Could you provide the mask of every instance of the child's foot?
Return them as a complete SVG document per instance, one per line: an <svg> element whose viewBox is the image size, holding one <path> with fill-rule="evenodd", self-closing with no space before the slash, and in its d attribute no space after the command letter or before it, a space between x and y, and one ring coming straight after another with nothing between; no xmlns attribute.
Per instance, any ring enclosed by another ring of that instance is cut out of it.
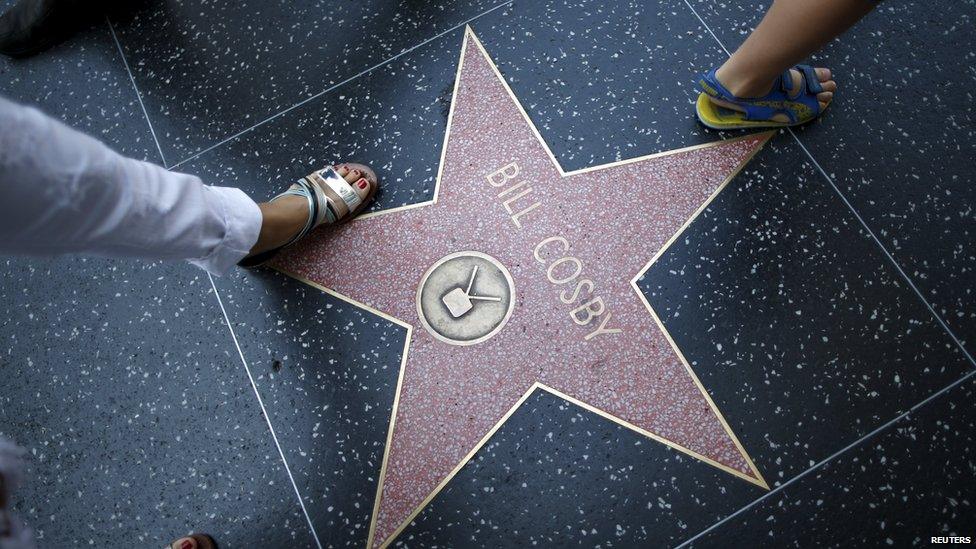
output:
<svg viewBox="0 0 976 549"><path fill-rule="evenodd" d="M755 98L767 95L775 85L775 81L758 87L748 84L745 79L737 79L732 75L724 74L724 66L716 70L716 76L722 84L731 83L725 87L738 97L749 98ZM821 112L829 105L837 88L837 84L832 78L831 72L828 68L818 67L814 69L823 91L816 95ZM791 99L798 97L805 89L804 75L798 69L790 69L793 82L792 93L788 94ZM716 105L741 112L745 112L744 108L740 105L714 97L709 96L709 100ZM773 116L771 120L784 123L790 123L789 117L781 113Z"/></svg>
<svg viewBox="0 0 976 549"><path fill-rule="evenodd" d="M696 102L696 113L703 125L714 129L723 130L794 126L807 123L821 115L832 100L837 87L828 69L799 65L785 71L770 82L754 74L739 74L730 70L724 65L703 75L699 82L702 91Z"/></svg>

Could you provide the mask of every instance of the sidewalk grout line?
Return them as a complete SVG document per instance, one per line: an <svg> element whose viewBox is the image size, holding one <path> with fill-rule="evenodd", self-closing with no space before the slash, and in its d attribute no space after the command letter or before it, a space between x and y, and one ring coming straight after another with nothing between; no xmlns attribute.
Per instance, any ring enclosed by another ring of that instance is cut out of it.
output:
<svg viewBox="0 0 976 549"><path fill-rule="evenodd" d="M782 484L681 543L675 549L685 547L732 519L740 515L818 469L890 427L948 391L976 376L975 370L970 372L919 402L904 412L818 462ZM967 350L901 267L892 255L871 229L863 218L791 128L788 128L790 134L846 206L878 246L943 329L947 333L976 370L976 361ZM691 4L686 0L682 0L727 55L732 55L729 51Z"/></svg>
<svg viewBox="0 0 976 549"><path fill-rule="evenodd" d="M252 373L246 360L230 320L212 276L208 273L207 275L232 340L247 374L248 378L281 460L294 491L318 549L323 549L322 545L286 458L258 389ZM165 157L136 83L119 40L110 19L106 15L106 20L111 34L130 80L160 156L161 162L164 168L170 169L174 166L167 166Z"/></svg>
<svg viewBox="0 0 976 549"><path fill-rule="evenodd" d="M440 38L445 35L469 24L475 20L502 7L509 5L514 0L507 0L463 22L401 52L394 56L336 84L224 140L168 167L159 141L120 42L110 19L106 16L110 32L120 55L155 143L164 167L172 169L198 157L270 121L358 78ZM248 378L281 460L318 549L323 547L287 460L253 376L212 276L208 272L208 278L235 347L247 374Z"/></svg>
<svg viewBox="0 0 976 549"><path fill-rule="evenodd" d="M259 122L181 160L169 167L174 168L193 160L265 124L330 92L396 60L401 57L414 51L448 34L466 26L472 22L500 8L510 4L515 0L507 0L473 17L423 41L389 58L335 84L284 109Z"/></svg>
<svg viewBox="0 0 976 549"><path fill-rule="evenodd" d="M139 104L143 112L161 159L162 166L166 167L166 160L150 118L143 101L139 90L124 53L123 49L115 31L114 27L107 15L106 20L113 39L118 50L133 88L137 97Z"/></svg>
<svg viewBox="0 0 976 549"><path fill-rule="evenodd" d="M713 32L710 27L698 13L688 0L682 0L685 4L692 12L695 16L701 23L719 46L725 52L727 56L731 57L731 52L727 49L722 41Z"/></svg>
<svg viewBox="0 0 976 549"><path fill-rule="evenodd" d="M676 546L675 549L687 546L730 520L756 506L812 472L824 466L845 453L892 426L920 408L954 388L976 376L976 371L971 371L959 379L953 382L916 404L906 411L885 423L805 470L729 515Z"/></svg>
<svg viewBox="0 0 976 549"><path fill-rule="evenodd" d="M797 143L803 150L816 168L823 176L848 208L875 242L898 272L917 295L943 329L950 337L976 370L976 361L922 293L865 221L827 173L791 128L787 129Z"/></svg>
<svg viewBox="0 0 976 549"><path fill-rule="evenodd" d="M791 128L786 128L790 134L816 168L826 180L830 186L876 244L908 285L927 308L937 322L956 345L975 370L976 368L976 359L972 356L950 328L900 265L848 199ZM729 51L691 4L688 0L683 1L727 55L731 56Z"/></svg>
<svg viewBox="0 0 976 549"><path fill-rule="evenodd" d="M295 481L282 448L264 404L247 361L240 346L228 314L224 306L218 290L211 275L207 275L232 339L246 372L262 413L265 419L280 457L296 495L300 506L309 526L318 549L323 547L318 537L316 530L305 505L299 489Z"/></svg>

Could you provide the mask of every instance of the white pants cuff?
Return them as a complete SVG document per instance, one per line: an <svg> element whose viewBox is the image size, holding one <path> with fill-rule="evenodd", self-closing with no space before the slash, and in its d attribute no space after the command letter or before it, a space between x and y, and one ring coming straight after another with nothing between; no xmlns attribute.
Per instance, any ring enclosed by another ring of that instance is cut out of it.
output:
<svg viewBox="0 0 976 549"><path fill-rule="evenodd" d="M202 268L215 275L222 276L246 256L257 241L263 221L262 213L256 203L238 188L203 186L206 200L213 203L217 214L223 218L225 230L224 238L204 257L190 260L189 262Z"/></svg>

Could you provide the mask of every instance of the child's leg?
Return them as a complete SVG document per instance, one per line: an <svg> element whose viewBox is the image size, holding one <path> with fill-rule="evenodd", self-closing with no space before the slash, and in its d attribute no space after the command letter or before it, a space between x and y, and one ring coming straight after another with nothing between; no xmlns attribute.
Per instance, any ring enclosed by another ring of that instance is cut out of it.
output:
<svg viewBox="0 0 976 549"><path fill-rule="evenodd" d="M867 0L774 0L760 24L717 72L718 80L739 97L761 96L768 92L774 79L788 68L798 63L854 24L875 6L875 2Z"/></svg>

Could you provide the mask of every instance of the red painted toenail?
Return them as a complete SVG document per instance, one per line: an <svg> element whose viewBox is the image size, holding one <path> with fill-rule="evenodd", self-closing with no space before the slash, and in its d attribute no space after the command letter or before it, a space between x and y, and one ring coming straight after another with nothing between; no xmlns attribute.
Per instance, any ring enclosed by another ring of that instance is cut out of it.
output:
<svg viewBox="0 0 976 549"><path fill-rule="evenodd" d="M360 178L357 182L358 186L362 189L367 189L369 184L367 180L363 178Z"/></svg>
<svg viewBox="0 0 976 549"><path fill-rule="evenodd" d="M185 540L181 545L181 549L193 549L194 545L192 541L188 540Z"/></svg>

